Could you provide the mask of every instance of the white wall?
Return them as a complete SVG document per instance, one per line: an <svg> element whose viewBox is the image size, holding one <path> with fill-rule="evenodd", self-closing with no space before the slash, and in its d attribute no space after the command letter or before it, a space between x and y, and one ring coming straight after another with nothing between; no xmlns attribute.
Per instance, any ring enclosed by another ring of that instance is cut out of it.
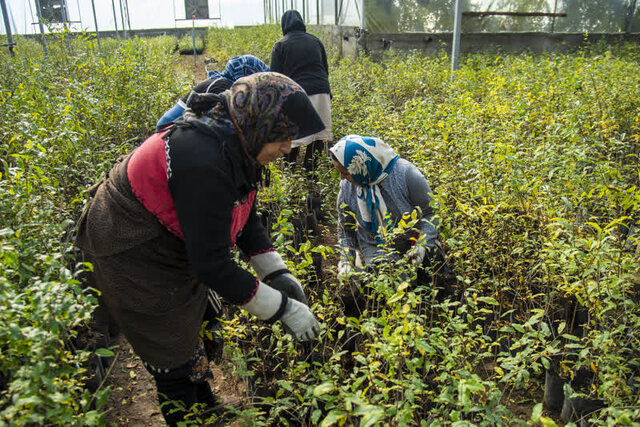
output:
<svg viewBox="0 0 640 427"><path fill-rule="evenodd" d="M185 18L184 0L128 0L129 12L129 19L132 29L170 28L179 27L192 27L192 21L179 20ZM236 25L249 25L264 23L263 0L209 0L209 16L214 17L219 17L223 19L195 20L196 26L214 25L232 27ZM32 25L37 19L35 4L35 0L5 0L7 6L11 28L13 34L31 34L39 32L38 25ZM70 21L80 21L71 23L73 30L95 31L94 21L91 0L67 0L67 4ZM115 5L118 30L122 30L120 7L120 0L94 0L99 31L115 30L113 8L111 4ZM4 21L0 19L0 33L5 35Z"/></svg>

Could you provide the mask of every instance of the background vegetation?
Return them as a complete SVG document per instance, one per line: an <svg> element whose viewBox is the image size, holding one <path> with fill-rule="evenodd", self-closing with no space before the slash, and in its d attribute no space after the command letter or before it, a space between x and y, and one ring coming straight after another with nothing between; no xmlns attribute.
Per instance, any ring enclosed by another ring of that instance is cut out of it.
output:
<svg viewBox="0 0 640 427"><path fill-rule="evenodd" d="M422 170L436 192L442 220L441 238L459 282L454 296L444 299L431 290L412 289L401 274L404 260L375 276L365 274L340 284L332 274L334 226L331 214L339 182L325 158L316 184L300 185L301 175L279 165L273 168L274 185L262 193L263 209L270 214L272 235L294 271L304 279L315 311L324 323L324 333L314 345L295 345L277 324L272 331L230 309L225 361L244 382L255 404L241 414L252 425L314 424L337 425L489 425L539 422L552 426L558 414L542 410L544 372L554 373L564 384L563 395L602 401L604 407L584 417L599 425L640 423L639 265L638 258L640 115L639 47L634 45L592 47L570 55L474 55L466 58L452 83L447 57L389 56L380 62L331 57L334 132L337 137L354 132L381 137ZM75 338L89 319L95 301L78 283L82 269L70 244L70 231L86 200L85 188L97 181L113 162L151 132L157 119L192 82L176 73L175 38L111 42L98 52L89 41L59 39L45 58L36 44L21 43L16 59L2 53L0 88L0 349L0 424L99 424L107 389L87 392L84 364L91 351L80 351ZM211 30L207 42L208 54L221 64L237 54L252 53L268 62L271 45L281 36L277 25L240 30ZM306 243L294 240L294 219L309 210L304 197L320 195L324 200L324 228ZM345 303L355 283L365 295L365 313L353 313ZM318 254L326 259L324 281L312 273Z"/></svg>

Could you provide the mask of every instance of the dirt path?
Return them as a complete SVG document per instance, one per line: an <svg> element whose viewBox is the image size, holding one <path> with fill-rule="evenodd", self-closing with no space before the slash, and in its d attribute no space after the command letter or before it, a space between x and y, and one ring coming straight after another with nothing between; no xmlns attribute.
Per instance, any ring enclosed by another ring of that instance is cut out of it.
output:
<svg viewBox="0 0 640 427"><path fill-rule="evenodd" d="M118 346L106 384L110 385L113 389L107 403L108 411L106 417L107 424L112 425L136 427L149 427L163 425L164 421L158 404L155 384L151 376L144 367L139 357L135 355L130 345L123 336L119 336L114 344ZM242 389L233 376L226 373L218 366L211 364L214 379L210 384L217 395L242 395L237 391Z"/></svg>

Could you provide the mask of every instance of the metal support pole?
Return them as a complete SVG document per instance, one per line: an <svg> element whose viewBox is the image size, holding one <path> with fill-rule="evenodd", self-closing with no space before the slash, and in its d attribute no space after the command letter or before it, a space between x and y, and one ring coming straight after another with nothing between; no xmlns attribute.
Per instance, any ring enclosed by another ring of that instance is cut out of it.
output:
<svg viewBox="0 0 640 427"><path fill-rule="evenodd" d="M117 18L116 10L114 0L112 0L112 6L114 21L116 35L120 38L120 35L118 31Z"/></svg>
<svg viewBox="0 0 640 427"><path fill-rule="evenodd" d="M316 22L317 20L317 25L320 25L320 0L316 0L316 11L317 17Z"/></svg>
<svg viewBox="0 0 640 427"><path fill-rule="evenodd" d="M0 0L0 8L1 6L4 21L4 25L6 30L7 40L7 45L11 56L15 56L14 48L15 44L13 40L7 9L5 2L5 0Z"/></svg>
<svg viewBox="0 0 640 427"><path fill-rule="evenodd" d="M125 10L127 22L127 26L129 30L130 31L131 31L130 18L128 3L128 0L125 0Z"/></svg>
<svg viewBox="0 0 640 427"><path fill-rule="evenodd" d="M452 58L451 69L452 73L451 80L453 81L454 77L454 73L458 68L460 45L461 26L462 16L462 0L456 0L455 6L454 23L452 46Z"/></svg>
<svg viewBox="0 0 640 427"><path fill-rule="evenodd" d="M124 39L126 39L128 38L127 29L125 24L124 13L123 4L122 0L119 0L120 11L121 17L121 21L123 29Z"/></svg>
<svg viewBox="0 0 640 427"><path fill-rule="evenodd" d="M196 10L195 8L192 12L192 43L194 55L194 71L197 64L197 54L195 40L195 22Z"/></svg>
<svg viewBox="0 0 640 427"><path fill-rule="evenodd" d="M36 11L36 15L38 19L38 23L41 36L41 44L42 44L45 55L48 55L48 51L46 43L45 36L43 21L41 15L41 9L39 0L35 0Z"/></svg>
<svg viewBox="0 0 640 427"><path fill-rule="evenodd" d="M626 32L629 33L631 32L633 18L636 8L636 4L637 4L636 0L631 0L629 8L629 12L627 16L627 20L625 28Z"/></svg>
<svg viewBox="0 0 640 427"><path fill-rule="evenodd" d="M98 25L97 17L96 13L94 0L91 0L92 7L94 20L96 35L97 40L98 44L98 47L101 48L99 32Z"/></svg>

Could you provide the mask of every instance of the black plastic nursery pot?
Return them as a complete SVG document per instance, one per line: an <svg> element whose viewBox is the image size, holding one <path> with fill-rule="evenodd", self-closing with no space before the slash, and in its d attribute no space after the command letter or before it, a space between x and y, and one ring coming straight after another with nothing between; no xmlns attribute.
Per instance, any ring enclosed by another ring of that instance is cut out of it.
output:
<svg viewBox="0 0 640 427"><path fill-rule="evenodd" d="M194 49L192 48L190 49L180 49L179 52L180 55L193 55L194 53ZM204 52L204 48L196 48L195 51L195 53L199 55L203 53Z"/></svg>
<svg viewBox="0 0 640 427"><path fill-rule="evenodd" d="M550 410L555 411L559 411L563 408L564 398L564 385L570 381L565 379L554 373L550 370L546 370L545 375L545 384L543 401L545 406Z"/></svg>
<svg viewBox="0 0 640 427"><path fill-rule="evenodd" d="M561 417L562 421L567 422L574 422L587 417L592 413L607 406L603 400L578 397L573 397L566 399L565 398L562 406Z"/></svg>
<svg viewBox="0 0 640 427"><path fill-rule="evenodd" d="M306 199L307 205L307 211L309 212L313 212L318 220L320 220L324 217L324 213L322 207L322 198L318 197L310 197Z"/></svg>

